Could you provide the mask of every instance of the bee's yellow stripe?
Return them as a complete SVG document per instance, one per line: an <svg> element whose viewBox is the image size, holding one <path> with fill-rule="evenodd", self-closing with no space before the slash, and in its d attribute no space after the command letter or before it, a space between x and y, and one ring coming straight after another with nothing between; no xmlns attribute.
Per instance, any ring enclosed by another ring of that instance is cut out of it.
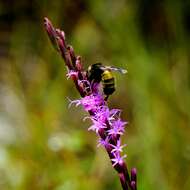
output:
<svg viewBox="0 0 190 190"><path fill-rule="evenodd" d="M113 77L112 73L109 71L104 71L102 74L102 80L106 80L114 78Z"/></svg>

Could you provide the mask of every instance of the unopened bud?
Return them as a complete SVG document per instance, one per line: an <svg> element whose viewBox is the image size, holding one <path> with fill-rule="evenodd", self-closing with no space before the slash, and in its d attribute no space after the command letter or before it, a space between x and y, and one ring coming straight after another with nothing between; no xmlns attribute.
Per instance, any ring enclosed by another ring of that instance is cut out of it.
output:
<svg viewBox="0 0 190 190"><path fill-rule="evenodd" d="M137 171L136 168L132 168L131 171L131 181L135 181L136 182Z"/></svg>
<svg viewBox="0 0 190 190"><path fill-rule="evenodd" d="M76 67L78 71L81 71L82 69L81 57L79 56L77 56L76 63Z"/></svg>
<svg viewBox="0 0 190 190"><path fill-rule="evenodd" d="M57 35L55 30L52 24L49 20L49 19L45 17L44 20L44 25L49 38L54 48L58 51L59 50L57 42Z"/></svg>
<svg viewBox="0 0 190 190"><path fill-rule="evenodd" d="M131 181L131 188L132 190L136 190L137 189L136 186L136 182L135 181Z"/></svg>
<svg viewBox="0 0 190 190"><path fill-rule="evenodd" d="M73 47L69 45L68 44L67 50L68 50L71 57L72 63L75 68L76 61L76 58Z"/></svg>

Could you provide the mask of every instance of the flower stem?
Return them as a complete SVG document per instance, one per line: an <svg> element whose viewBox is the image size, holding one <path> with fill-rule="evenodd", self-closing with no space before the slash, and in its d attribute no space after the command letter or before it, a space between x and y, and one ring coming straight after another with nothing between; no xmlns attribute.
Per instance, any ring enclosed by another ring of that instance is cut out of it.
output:
<svg viewBox="0 0 190 190"><path fill-rule="evenodd" d="M68 75L74 82L76 88L80 95L81 95L82 99L71 102L71 103L81 104L84 108L89 114L93 124L88 130L94 130L100 138L101 143L105 148L108 154L111 161L113 167L117 172L119 176L121 184L123 190L127 190L129 189L133 190L137 190L137 178L136 176L137 172L135 168L132 168L129 176L127 165L123 160L127 155L121 156L122 148L126 145L120 145L121 141L120 138L124 131L124 126L128 123L120 120L120 110L116 109L110 110L107 105L106 99L101 96L98 91L94 86L92 87L90 82L88 79L87 72L83 70L82 62L80 56L76 56L72 47L66 43L65 39L65 35L63 31L54 28L52 24L48 18L44 18L44 25L51 42L56 50L58 51L64 60L68 70Z"/></svg>

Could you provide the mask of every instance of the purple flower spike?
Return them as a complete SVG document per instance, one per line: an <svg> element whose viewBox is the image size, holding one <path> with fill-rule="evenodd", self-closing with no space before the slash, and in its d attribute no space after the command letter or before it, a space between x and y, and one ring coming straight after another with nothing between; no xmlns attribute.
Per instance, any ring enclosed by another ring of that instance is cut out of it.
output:
<svg viewBox="0 0 190 190"><path fill-rule="evenodd" d="M137 188L137 184L136 169L134 168L132 169L130 174L129 174L127 166L124 161L127 156L125 155L121 156L121 153L126 144L122 145L121 142L121 136L124 133L127 122L121 120L120 116L122 111L119 109L109 109L109 108L100 89L100 84L94 81L93 82L88 79L87 71L83 71L83 65L82 60L80 56L76 56L73 47L67 44L65 40L65 33L59 29L54 28L50 21L46 17L44 20L44 25L47 33L53 45L60 54L65 61L68 73L66 78L73 80L75 86L81 96L81 98L77 100L70 101L69 108L73 103L77 108L80 104L89 115L82 120L88 119L87 118L91 120L92 124L88 129L94 131L99 136L98 147L102 145L106 150L111 161L113 167L118 173L123 190L129 190L127 189L136 190Z"/></svg>

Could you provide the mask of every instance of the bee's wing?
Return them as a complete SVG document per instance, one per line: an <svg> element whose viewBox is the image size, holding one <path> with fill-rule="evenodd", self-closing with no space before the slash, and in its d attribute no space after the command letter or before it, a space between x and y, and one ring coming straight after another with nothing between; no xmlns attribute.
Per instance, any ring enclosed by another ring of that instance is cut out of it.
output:
<svg viewBox="0 0 190 190"><path fill-rule="evenodd" d="M127 72L128 71L124 69L111 66L107 66L106 68L111 70L114 71L120 72L122 74L126 74Z"/></svg>

